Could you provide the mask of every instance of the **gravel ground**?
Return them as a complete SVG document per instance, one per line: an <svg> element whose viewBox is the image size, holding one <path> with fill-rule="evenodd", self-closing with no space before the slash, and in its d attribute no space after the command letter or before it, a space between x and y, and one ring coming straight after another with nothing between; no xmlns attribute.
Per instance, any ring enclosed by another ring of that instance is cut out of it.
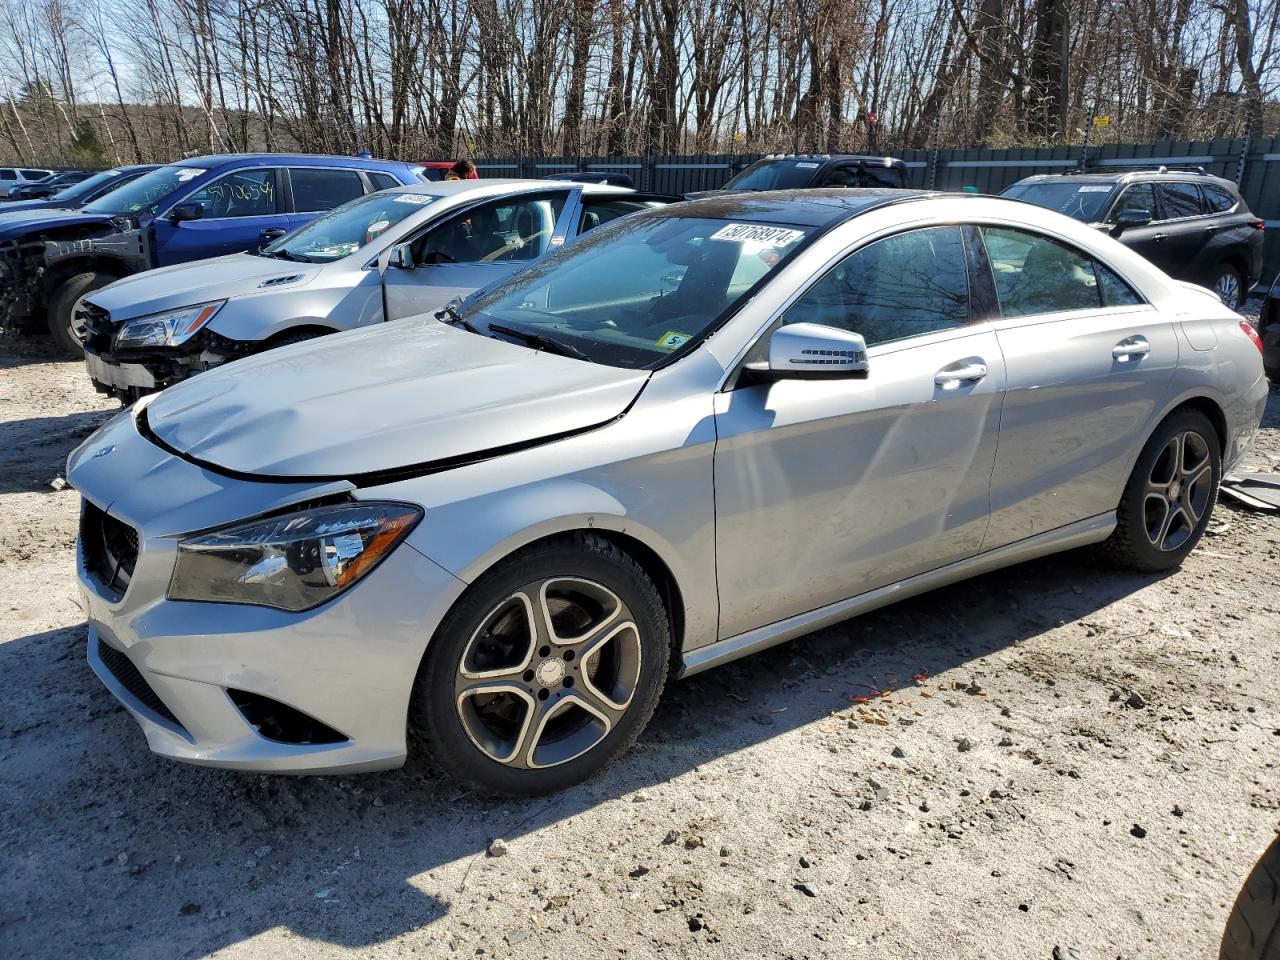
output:
<svg viewBox="0 0 1280 960"><path fill-rule="evenodd" d="M346 778L274 778L197 769L152 758L132 721L90 674L72 567L77 495L50 487L68 451L110 412L76 365L0 352L0 642L0 863L0 955L8 957L493 957L1064 958L1211 957L1242 878L1280 825L1280 637L1280 519L1220 506L1209 537L1174 576L1119 574L1082 552L1028 564L930 594L671 687L638 747L605 775L581 788L540 802L495 802L473 796L415 764L399 772ZM1280 394L1274 393L1251 466L1280 470Z"/></svg>

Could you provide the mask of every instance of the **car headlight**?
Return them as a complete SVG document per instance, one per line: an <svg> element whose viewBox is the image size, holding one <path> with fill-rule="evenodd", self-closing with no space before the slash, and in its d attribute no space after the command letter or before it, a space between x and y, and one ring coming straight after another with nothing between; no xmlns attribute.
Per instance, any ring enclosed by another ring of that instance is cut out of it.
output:
<svg viewBox="0 0 1280 960"><path fill-rule="evenodd" d="M388 502L357 502L324 506L240 524L181 541L168 590L169 599L260 605L296 612L325 603L362 579L404 538L424 514L417 506Z"/></svg>
<svg viewBox="0 0 1280 960"><path fill-rule="evenodd" d="M194 305L133 319L125 323L115 336L115 348L139 348L161 346L177 346L183 343L212 319L227 301L223 301Z"/></svg>

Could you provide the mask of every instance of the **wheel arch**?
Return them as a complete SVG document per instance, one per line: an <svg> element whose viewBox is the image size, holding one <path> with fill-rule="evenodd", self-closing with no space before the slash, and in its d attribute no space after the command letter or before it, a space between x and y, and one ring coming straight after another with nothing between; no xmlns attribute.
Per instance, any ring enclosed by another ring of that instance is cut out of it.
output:
<svg viewBox="0 0 1280 960"><path fill-rule="evenodd" d="M689 618L698 614L687 608L685 592L666 551L655 536L645 536L649 532L624 518L597 515L568 517L537 524L523 531L479 557L455 575L469 585L488 572L525 550L553 540L575 535L593 535L608 541L627 554L646 572L658 590L669 619L673 646L673 664L678 662L685 648Z"/></svg>
<svg viewBox="0 0 1280 960"><path fill-rule="evenodd" d="M304 334L316 336L325 336L340 332L336 327L309 321L305 321L294 325L284 327L275 331L263 341L263 349L268 349L278 345L282 341L300 334Z"/></svg>
<svg viewBox="0 0 1280 960"><path fill-rule="evenodd" d="M1157 423L1157 427L1171 416L1183 410L1191 409L1201 413L1208 419L1218 433L1219 452L1225 458L1228 449L1229 437L1229 426L1225 412L1216 401L1205 395L1194 395L1183 400L1166 412Z"/></svg>
<svg viewBox="0 0 1280 960"><path fill-rule="evenodd" d="M62 283L73 276L89 272L106 274L118 279L132 275L136 272L125 259L101 254L59 260L48 268L42 279L48 296L52 295Z"/></svg>

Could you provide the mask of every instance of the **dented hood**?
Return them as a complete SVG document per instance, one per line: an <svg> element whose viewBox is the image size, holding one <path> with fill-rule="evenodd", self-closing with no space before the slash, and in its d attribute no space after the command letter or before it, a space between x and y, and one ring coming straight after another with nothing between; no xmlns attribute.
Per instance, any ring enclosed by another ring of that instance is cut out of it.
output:
<svg viewBox="0 0 1280 960"><path fill-rule="evenodd" d="M601 425L624 413L649 378L646 371L627 370L566 358L450 327L432 318L413 318L284 347L232 363L164 390L144 409L149 430L159 442L186 458L226 471L278 478L352 478L411 468L430 469L527 445Z"/></svg>
<svg viewBox="0 0 1280 960"><path fill-rule="evenodd" d="M238 253L146 271L119 280L93 293L90 302L108 311L114 323L163 311L214 301L263 292L262 284L269 282L272 290L298 289L314 279L323 265L299 263L244 253Z"/></svg>

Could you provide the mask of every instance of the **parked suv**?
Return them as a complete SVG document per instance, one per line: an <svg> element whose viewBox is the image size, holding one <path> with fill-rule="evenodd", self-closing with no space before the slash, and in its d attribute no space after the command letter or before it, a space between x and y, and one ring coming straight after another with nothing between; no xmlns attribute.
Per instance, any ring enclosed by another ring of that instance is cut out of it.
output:
<svg viewBox="0 0 1280 960"><path fill-rule="evenodd" d="M902 160L884 156L813 154L768 155L752 164L725 183L721 191L745 191L846 187L876 187L903 188L907 186L907 166Z"/></svg>
<svg viewBox="0 0 1280 960"><path fill-rule="evenodd" d="M84 336L86 368L97 389L127 402L230 360L335 332L442 309L449 301L495 283L605 222L663 204L663 199L611 186L563 182L488 179L425 183L355 199L261 249L258 255L236 254L127 278L83 297L76 321Z"/></svg>
<svg viewBox="0 0 1280 960"><path fill-rule="evenodd" d="M22 184L39 182L53 175L53 171L48 169L42 169L6 167L0 167L0 200L8 199L10 189Z"/></svg>
<svg viewBox="0 0 1280 960"><path fill-rule="evenodd" d="M1171 171L1161 166L1158 170L1031 176L1005 189L1001 195L1061 212L1107 232L1172 276L1212 288L1233 311L1240 308L1261 276L1264 221L1249 211L1234 182L1195 171Z"/></svg>
<svg viewBox="0 0 1280 960"><path fill-rule="evenodd" d="M258 248L343 202L378 190L423 182L422 169L416 165L351 157L272 154L243 154L191 158L161 167L77 210L49 210L15 223L0 221L0 326L33 326L44 320L57 345L70 355L80 355L82 347L72 325L76 305L85 295L120 278L154 268Z"/></svg>

